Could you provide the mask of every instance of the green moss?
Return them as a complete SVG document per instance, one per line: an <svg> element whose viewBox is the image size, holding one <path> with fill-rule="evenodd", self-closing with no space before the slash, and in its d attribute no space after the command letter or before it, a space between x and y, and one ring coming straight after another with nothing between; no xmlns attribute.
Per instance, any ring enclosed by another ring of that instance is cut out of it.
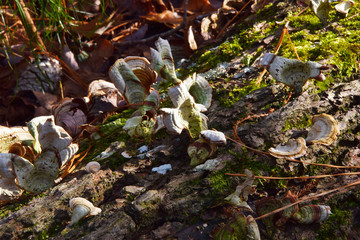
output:
<svg viewBox="0 0 360 240"><path fill-rule="evenodd" d="M248 224L246 218L243 214L239 214L235 216L237 217L233 217L228 220L227 223L219 228L214 235L214 240L222 240L226 239L230 240L247 239L252 239L249 237L247 237L248 232L248 228L247 226Z"/></svg>
<svg viewBox="0 0 360 240"><path fill-rule="evenodd" d="M121 129L125 124L128 119L128 118L123 117L119 117L119 118L113 121L109 122L106 123L100 126L100 128L101 134L105 135L109 135L116 131Z"/></svg>
<svg viewBox="0 0 360 240"><path fill-rule="evenodd" d="M301 114L300 116L296 117L290 117L286 120L283 128L282 131L286 131L290 130L294 128L297 129L302 129L311 126L312 124L311 116L305 113L306 114Z"/></svg>
<svg viewBox="0 0 360 240"><path fill-rule="evenodd" d="M321 228L317 231L316 230L317 235L316 239L319 240L326 240L330 239L337 240L348 239L346 232L344 228L344 227L347 228L351 226L351 214L349 210L341 210L336 208L332 208L331 211L332 213L328 219L322 224Z"/></svg>
<svg viewBox="0 0 360 240"><path fill-rule="evenodd" d="M324 81L316 81L315 84L317 87L317 89L315 93L317 94L322 92L328 89L331 85L331 83L335 81L334 78L330 75L328 75Z"/></svg>
<svg viewBox="0 0 360 240"><path fill-rule="evenodd" d="M106 166L110 168L110 169L114 171L115 170L119 168L122 164L126 163L129 159L128 159L124 157L120 154L114 154L114 155L106 160Z"/></svg>
<svg viewBox="0 0 360 240"><path fill-rule="evenodd" d="M314 176L325 173L324 172L324 167L320 166L312 165L307 165L305 170L304 175ZM323 155L318 155L316 159L316 163L325 164L329 164L331 161L332 157L331 155L333 154L321 154ZM328 171L327 173L329 173Z"/></svg>
<svg viewBox="0 0 360 240"><path fill-rule="evenodd" d="M16 211L20 209L27 204L32 200L36 198L39 198L45 196L45 194L44 193L36 195L26 192L24 193L23 193L20 200L16 200L15 202L11 202L5 205L1 206L0 207L0 218L4 218L11 214L11 213Z"/></svg>
<svg viewBox="0 0 360 240"><path fill-rule="evenodd" d="M210 69L216 67L217 64L221 62L227 62L231 60L233 58L240 55L244 49L243 50L242 43L242 39L239 38L239 36L234 36L232 39L221 44L216 49L210 49L206 51L196 58L197 60L197 66L193 68L193 70L189 72L191 73L196 72L200 72L204 70Z"/></svg>
<svg viewBox="0 0 360 240"><path fill-rule="evenodd" d="M164 99L160 102L160 107L158 108L169 108L173 107L173 104L170 98L169 97Z"/></svg>
<svg viewBox="0 0 360 240"><path fill-rule="evenodd" d="M265 171L271 176L290 176L291 173L286 173L280 166L274 165L276 166L271 166L263 162L253 160L258 156L253 154L251 158L249 152L244 146L240 152L234 152L229 149L229 153L233 155L236 159L236 165L229 165L227 172L232 173L243 173L245 168L253 171L255 175L263 175ZM276 189L282 189L286 188L287 181L285 180L270 181L266 181L262 179L257 179L258 184L257 189L259 190L267 188Z"/></svg>
<svg viewBox="0 0 360 240"><path fill-rule="evenodd" d="M260 85L257 85L254 81L248 83L248 85L240 87L233 87L230 92L228 89L220 89L218 93L219 97L218 98L222 107L231 107L234 103L238 102L241 98L249 94L253 91L263 87L267 84L263 81Z"/></svg>
<svg viewBox="0 0 360 240"><path fill-rule="evenodd" d="M328 88L331 83L336 79L341 81L349 79L354 72L358 71L359 65L359 54L360 50L359 37L359 30L355 27L360 25L358 16L351 21L338 20L340 23L331 27L329 27L325 32L322 25L317 17L309 10L298 16L290 16L289 18L291 27L295 28L296 31L291 31L290 36L299 56L302 61L317 61L330 59L325 64L336 66L332 69L331 74L327 74L327 78L326 82L321 82L315 81L315 85L319 87L320 92ZM284 37L284 40L279 52L281 56L294 59L296 56L287 37ZM330 15L330 21L334 20L334 16Z"/></svg>
<svg viewBox="0 0 360 240"><path fill-rule="evenodd" d="M230 182L229 178L225 173L229 171L225 169L222 169L222 170L215 172L211 173L209 176L210 181L211 183L211 187L217 192L211 192L214 193L220 193L220 194L227 190L230 190Z"/></svg>
<svg viewBox="0 0 360 240"><path fill-rule="evenodd" d="M67 224L67 221L62 221L61 223L53 222L54 223L50 225L45 227L45 228L41 233L37 235L35 239L38 240L43 240L48 239L54 236L57 236L59 232L63 229L64 229Z"/></svg>
<svg viewBox="0 0 360 240"><path fill-rule="evenodd" d="M43 230L36 238L36 240L44 240L49 239L50 236L49 235L47 231L47 229Z"/></svg>
<svg viewBox="0 0 360 240"><path fill-rule="evenodd" d="M232 37L221 44L215 48L208 47L205 51L200 51L194 54L191 60L197 63L188 69L179 69L178 72L183 78L195 72L203 72L215 67L222 62L228 62L233 59L237 57L243 56L243 52L251 48L262 39L270 34L274 33L276 29L274 26L276 26L275 20L272 22L267 23L267 27L260 30L254 30L253 25L245 22L238 24L237 29L238 33L233 35ZM259 47L254 57L250 57L246 62L246 66L252 64L257 57L262 53L263 49L262 47Z"/></svg>
<svg viewBox="0 0 360 240"><path fill-rule="evenodd" d="M323 26L321 22L317 16L312 12L310 8L305 12L297 16L296 17L297 13L290 13L288 17L289 17L289 19L291 27L293 27L299 29L307 29L314 33L318 30L322 28Z"/></svg>
<svg viewBox="0 0 360 240"><path fill-rule="evenodd" d="M268 21L275 18L275 17L277 13L278 9L277 5L270 3L265 6L257 12L257 20L260 21L264 21L264 20Z"/></svg>
<svg viewBox="0 0 360 240"><path fill-rule="evenodd" d="M115 114L107 118L104 124L106 124L114 121L121 118L126 119L130 118L131 114L136 110L134 109L129 109L125 110L118 114Z"/></svg>

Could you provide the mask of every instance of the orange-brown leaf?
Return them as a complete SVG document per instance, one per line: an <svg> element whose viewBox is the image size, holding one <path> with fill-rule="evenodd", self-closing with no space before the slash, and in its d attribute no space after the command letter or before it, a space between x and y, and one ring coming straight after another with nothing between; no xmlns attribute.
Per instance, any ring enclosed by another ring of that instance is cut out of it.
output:
<svg viewBox="0 0 360 240"><path fill-rule="evenodd" d="M160 13L153 13L145 17L147 20L161 23L172 24L179 24L183 21L183 17L182 17L175 12L174 12L167 10Z"/></svg>

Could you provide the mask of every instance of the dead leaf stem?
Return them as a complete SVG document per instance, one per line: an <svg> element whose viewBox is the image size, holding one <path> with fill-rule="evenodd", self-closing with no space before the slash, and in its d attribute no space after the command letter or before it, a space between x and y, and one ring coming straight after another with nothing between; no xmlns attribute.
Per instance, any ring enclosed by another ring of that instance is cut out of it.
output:
<svg viewBox="0 0 360 240"><path fill-rule="evenodd" d="M47 52L46 47L41 38L40 34L35 25L28 10L28 9L23 0L14 1L17 3L19 18L20 18L29 38L29 42L31 46L32 44L33 39L36 39L41 48L42 51Z"/></svg>

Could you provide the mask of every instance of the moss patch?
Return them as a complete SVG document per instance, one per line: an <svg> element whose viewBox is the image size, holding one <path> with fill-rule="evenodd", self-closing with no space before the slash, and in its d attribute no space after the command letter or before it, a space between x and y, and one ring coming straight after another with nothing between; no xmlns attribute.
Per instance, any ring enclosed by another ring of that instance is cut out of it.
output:
<svg viewBox="0 0 360 240"><path fill-rule="evenodd" d="M344 19L340 19L335 16L335 10L330 11L330 20L331 24L325 30L319 19L313 14L311 10L309 10L298 16L289 15L290 26L295 29L290 34L291 39L295 47L298 54L302 61L317 61L326 60L327 65L333 66L331 73L332 77L327 75L329 81L325 84L319 82L315 82L315 85L319 85L321 91L325 90L330 85L330 81L334 81L336 78L342 81L349 79L353 73L357 72L359 67L359 54L360 50L359 37L359 32L358 28L360 19L359 16L354 17L351 21L347 21ZM279 52L279 55L289 58L296 58L296 56L288 39L289 38L285 38Z"/></svg>
<svg viewBox="0 0 360 240"><path fill-rule="evenodd" d="M321 227L316 233L317 233L317 235L316 239L319 240L324 240L333 239L335 240L348 239L347 235L344 228L347 228L351 226L351 215L350 211L346 210L341 210L336 208L332 208L331 210L332 214L330 215L329 219L324 222Z"/></svg>
<svg viewBox="0 0 360 240"><path fill-rule="evenodd" d="M302 129L311 126L312 124L311 116L305 113L306 114L302 114L296 117L291 117L286 120L283 128L282 131L287 131L293 129Z"/></svg>
<svg viewBox="0 0 360 240"><path fill-rule="evenodd" d="M39 197L43 197L45 195L44 193L36 195L29 193L26 192L22 194L21 199L16 201L17 202L12 202L2 206L0 206L0 218L5 218L13 212L14 212L20 209L32 200Z"/></svg>
<svg viewBox="0 0 360 240"><path fill-rule="evenodd" d="M262 81L260 85L256 85L255 81L252 81L245 83L245 86L234 87L230 89L230 87L219 89L218 88L217 93L215 99L219 100L221 106L226 108L230 107L235 103L239 101L240 99L249 94L253 91L261 88L267 85L265 81Z"/></svg>

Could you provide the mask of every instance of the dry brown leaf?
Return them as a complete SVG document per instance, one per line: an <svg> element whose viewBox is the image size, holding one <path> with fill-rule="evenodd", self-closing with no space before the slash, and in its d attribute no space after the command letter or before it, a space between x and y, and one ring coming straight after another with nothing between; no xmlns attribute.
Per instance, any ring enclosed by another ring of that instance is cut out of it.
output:
<svg viewBox="0 0 360 240"><path fill-rule="evenodd" d="M113 44L112 46L111 42L105 39L97 39L94 43L94 48L89 54L89 58L84 61L85 62L79 63L81 69L86 69L89 71L94 72L98 72L102 68L104 64L108 59L110 57L113 55L114 51Z"/></svg>
<svg viewBox="0 0 360 240"><path fill-rule="evenodd" d="M211 5L211 4L209 0L190 0L192 1L188 1L187 11L198 12L209 12L217 10ZM184 9L184 5L185 1L184 0L181 6L181 9Z"/></svg>
<svg viewBox="0 0 360 240"><path fill-rule="evenodd" d="M62 59L69 67L75 71L77 71L79 68L79 66L75 57L74 53L70 50L68 46L65 45L63 48L62 55Z"/></svg>
<svg viewBox="0 0 360 240"><path fill-rule="evenodd" d="M79 126L88 122L86 116L88 110L85 101L81 98L77 98L71 99L67 98L58 103L53 109L53 113L55 120L56 125L63 127L71 137L77 136L80 132Z"/></svg>
<svg viewBox="0 0 360 240"><path fill-rule="evenodd" d="M30 99L26 97L28 96L21 96L21 92L19 92L19 93L13 100L11 95L7 98L2 100L0 104L0 121L1 125L8 125L12 126L17 125L22 125L23 123L32 119L34 115L36 106L34 102L35 99Z"/></svg>
<svg viewBox="0 0 360 240"><path fill-rule="evenodd" d="M148 13L153 13L155 12L155 8L153 4L152 5L152 0L130 0L126 1L122 0L117 0L115 4L120 11L127 15L134 16L142 16L150 14Z"/></svg>
<svg viewBox="0 0 360 240"><path fill-rule="evenodd" d="M256 13L257 11L261 9L271 1L269 0L255 0L255 4L254 2L251 6L252 11Z"/></svg>
<svg viewBox="0 0 360 240"><path fill-rule="evenodd" d="M191 49L192 50L197 50L198 46L197 45L194 34L192 28L192 26L190 26L188 30L188 40L189 46Z"/></svg>
<svg viewBox="0 0 360 240"><path fill-rule="evenodd" d="M75 27L72 27L72 30L89 38L95 36L93 35L101 36L107 29L111 27L112 23L112 19L117 11L114 11L111 15L104 19L104 16L101 14L96 17L90 21L88 22L84 21L74 22L72 22L79 25Z"/></svg>
<svg viewBox="0 0 360 240"><path fill-rule="evenodd" d="M182 17L175 12L174 12L167 10L160 13L154 13L150 14L144 18L150 21L153 21L161 23L169 24L173 24L175 25L179 24L183 21L183 17Z"/></svg>

